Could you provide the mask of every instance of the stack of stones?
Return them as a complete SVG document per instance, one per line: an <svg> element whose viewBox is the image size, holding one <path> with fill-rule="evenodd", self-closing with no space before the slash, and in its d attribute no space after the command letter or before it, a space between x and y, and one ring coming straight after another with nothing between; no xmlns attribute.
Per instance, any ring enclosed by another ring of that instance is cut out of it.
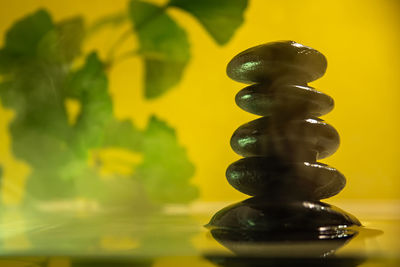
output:
<svg viewBox="0 0 400 267"><path fill-rule="evenodd" d="M230 61L226 72L231 79L251 85L241 90L236 96L236 104L246 111L262 117L240 126L234 133L231 139L231 146L236 153L244 157L229 166L226 173L229 183L240 192L254 197L226 208L214 215L209 224L214 237L239 240L242 236L251 241L259 239L278 240L301 240L325 238L338 238L349 236L348 227L361 224L355 217L333 206L318 201L333 196L342 190L346 182L345 177L336 169L317 161L333 154L339 146L339 135L335 129L318 117L331 111L335 104L331 97L306 85L324 75L327 65L327 60L321 53L311 48L292 41L282 41L257 46L241 52Z"/></svg>

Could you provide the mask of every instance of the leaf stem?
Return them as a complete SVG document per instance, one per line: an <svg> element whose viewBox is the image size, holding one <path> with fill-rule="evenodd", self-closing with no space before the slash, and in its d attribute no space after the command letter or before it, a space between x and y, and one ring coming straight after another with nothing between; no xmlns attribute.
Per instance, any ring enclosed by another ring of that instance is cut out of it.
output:
<svg viewBox="0 0 400 267"><path fill-rule="evenodd" d="M119 48L129 37L131 33L131 29L129 28L120 35L120 36L114 43L109 50L107 54L107 61L109 62L113 62L114 60L115 55Z"/></svg>
<svg viewBox="0 0 400 267"><path fill-rule="evenodd" d="M142 22L136 25L133 25L133 29L129 29L123 32L120 36L114 43L111 47L107 54L107 59L106 61L110 63L108 64L114 63L121 60L121 59L125 59L131 56L137 55L137 49L136 51L135 49L133 54L132 51L129 51L120 56L117 57L118 60L114 59L116 58L115 54L117 53L119 48L127 41L132 31L133 30L138 31L142 28L144 27L154 19L161 15L169 6L169 3L165 3L167 4L162 5L159 10L158 10L141 21Z"/></svg>
<svg viewBox="0 0 400 267"><path fill-rule="evenodd" d="M138 56L139 54L138 50L134 49L135 50L130 50L123 53L119 55L114 57L115 58L110 59L110 61L107 61L107 66L109 67L117 65L117 63L120 63L125 60L131 58L135 56Z"/></svg>
<svg viewBox="0 0 400 267"><path fill-rule="evenodd" d="M126 22L128 18L126 12L122 11L117 11L119 12L112 13L101 17L95 20L88 28L86 32L87 37L89 37L96 33L102 29L106 26L117 26Z"/></svg>

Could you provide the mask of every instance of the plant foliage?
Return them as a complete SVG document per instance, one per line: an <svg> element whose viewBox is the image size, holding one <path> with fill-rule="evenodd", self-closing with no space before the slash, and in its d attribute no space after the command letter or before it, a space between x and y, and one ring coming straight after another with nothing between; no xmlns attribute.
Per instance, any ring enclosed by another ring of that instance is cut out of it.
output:
<svg viewBox="0 0 400 267"><path fill-rule="evenodd" d="M88 33L85 27L83 18L78 16L55 23L47 10L39 10L15 22L5 35L4 45L0 50L0 97L4 106L15 110L15 116L9 127L12 138L12 149L15 156L30 164L32 172L28 178L26 189L26 200L50 200L81 197L95 198L105 202L117 199L146 200L152 203L169 202L189 202L198 196L198 190L189 181L194 172L194 167L188 158L186 151L179 143L174 129L161 119L153 115L144 130L139 129L130 121L118 121L113 115L113 104L108 88L108 79L106 71L109 62L104 62L95 51L82 55L81 45ZM150 99L160 97L179 82L190 59L190 46L186 30L167 13L168 8L175 7L192 13L219 44L225 44L242 22L247 0L221 1L194 1L172 0L165 6L159 6L143 1L131 0L125 18L123 13L113 14L100 19L91 28L92 33L107 25L117 27L130 20L140 43L136 53L143 59L145 71L145 98ZM98 159L92 166L89 162L94 152L112 147L140 155L142 159L135 167L135 171L127 177L117 174L110 180L101 179L98 169L104 164ZM72 122L67 104L72 101L80 107L76 117ZM73 67L82 56L85 61L80 67Z"/></svg>

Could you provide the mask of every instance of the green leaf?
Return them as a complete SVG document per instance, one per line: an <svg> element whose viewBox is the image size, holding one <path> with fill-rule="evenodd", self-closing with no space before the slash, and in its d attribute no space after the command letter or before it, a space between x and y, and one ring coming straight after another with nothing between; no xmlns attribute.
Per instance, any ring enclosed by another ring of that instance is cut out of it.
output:
<svg viewBox="0 0 400 267"><path fill-rule="evenodd" d="M190 13L199 20L199 21L215 40L218 44L222 45L227 43L244 20L244 12L248 4L248 0L202 0L198 1L184 0L170 0L169 5L180 8Z"/></svg>
<svg viewBox="0 0 400 267"><path fill-rule="evenodd" d="M40 43L46 35L54 29L52 21L49 14L43 10L39 10L39 11L24 17L13 24L11 28L7 32L5 37L4 46L0 51L0 73L11 73L17 65L24 65L38 55L38 48Z"/></svg>
<svg viewBox="0 0 400 267"><path fill-rule="evenodd" d="M198 196L198 189L194 186L190 184L190 180L194 173L194 167L189 159L185 149L179 143L175 131L163 121L152 115L146 128L143 132L136 128L132 122L127 120L123 121L113 120L108 126L106 130L104 147L117 147L131 150L143 154L143 162L138 166L134 175L135 179L145 190L145 196L155 202L188 202L194 199ZM131 192L135 192L133 187Z"/></svg>
<svg viewBox="0 0 400 267"><path fill-rule="evenodd" d="M17 21L7 33L5 40L5 45L4 49L10 54L17 56L23 56L28 57L36 55L36 49L38 45L41 40L47 33L53 29L53 24L50 15L44 10L38 10L38 11Z"/></svg>
<svg viewBox="0 0 400 267"><path fill-rule="evenodd" d="M54 25L49 14L44 10L40 10L25 17L15 23L7 33L6 35L4 48L0 52L0 73L9 73L15 68L25 68L27 64L32 64L32 61L40 60L42 63L51 64L58 62L69 63L80 54L81 46L85 32L84 33L83 18L77 17L66 20Z"/></svg>
<svg viewBox="0 0 400 267"><path fill-rule="evenodd" d="M20 98L20 94L21 93L16 90L12 90L15 84L15 82L11 80L12 81L5 81L2 83L0 83L0 96L2 103L3 106L7 108L13 108L17 110L20 108L24 108L25 104L23 99Z"/></svg>
<svg viewBox="0 0 400 267"><path fill-rule="evenodd" d="M96 53L92 53L87 57L86 62L82 68L71 75L70 80L67 86L67 90L66 94L75 98L81 102L81 110L73 130L74 132L74 144L79 154L86 155L88 149L99 147L103 141L103 135L105 127L112 120L112 102L108 90L108 80L104 71L104 65L99 59Z"/></svg>
<svg viewBox="0 0 400 267"><path fill-rule="evenodd" d="M79 56L81 52L81 46L84 38L85 32L83 20L81 17L76 17L59 22L55 25L53 30L49 31L38 43L37 54L39 58L48 63L63 63L70 64L72 60Z"/></svg>
<svg viewBox="0 0 400 267"><path fill-rule="evenodd" d="M120 121L113 119L107 126L105 129L104 143L104 147L112 147L125 148L133 151L138 152L142 150L143 137L143 133L138 129L135 126L132 122L128 120Z"/></svg>
<svg viewBox="0 0 400 267"><path fill-rule="evenodd" d="M13 58L3 49L1 50L0 51L0 74L5 74L10 72L13 67Z"/></svg>
<svg viewBox="0 0 400 267"><path fill-rule="evenodd" d="M166 13L164 8L148 3L143 2L136 0L130 2L130 17L134 25L134 29L137 33L140 45L138 53L143 56L145 68L145 97L149 99L155 98L160 96L177 84L181 79L185 68L190 58L189 44L187 36L185 31Z"/></svg>
<svg viewBox="0 0 400 267"><path fill-rule="evenodd" d="M75 18L68 19L56 24L56 30L58 41L57 45L58 47L59 55L63 62L71 62L75 58L80 55L81 51L81 47L85 34L84 23L82 17L73 17Z"/></svg>
<svg viewBox="0 0 400 267"><path fill-rule="evenodd" d="M194 199L198 196L198 192L197 188L189 183L190 178L194 175L194 167L188 158L186 151L178 142L175 131L163 121L152 115L147 128L144 133L143 146L142 150L144 157L142 164L138 166L136 175L139 180L142 181L149 196L154 200L161 202L188 202Z"/></svg>

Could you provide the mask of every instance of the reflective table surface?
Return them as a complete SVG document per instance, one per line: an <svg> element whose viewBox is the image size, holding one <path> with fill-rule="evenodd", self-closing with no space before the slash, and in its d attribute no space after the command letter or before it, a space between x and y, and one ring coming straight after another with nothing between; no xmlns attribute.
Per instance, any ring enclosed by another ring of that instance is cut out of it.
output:
<svg viewBox="0 0 400 267"><path fill-rule="evenodd" d="M209 203L199 202L188 205L167 205L159 209L132 208L105 210L93 203L80 200L71 202L46 203L37 206L35 210L8 207L1 210L0 246L1 250L0 266L297 266L302 263L311 266L400 266L400 201L376 201L368 200L329 202L355 215L364 225L353 230L356 234L337 239L323 238L317 241L282 241L278 239L253 242L242 242L234 238L213 234L204 226L217 211L232 203Z"/></svg>

